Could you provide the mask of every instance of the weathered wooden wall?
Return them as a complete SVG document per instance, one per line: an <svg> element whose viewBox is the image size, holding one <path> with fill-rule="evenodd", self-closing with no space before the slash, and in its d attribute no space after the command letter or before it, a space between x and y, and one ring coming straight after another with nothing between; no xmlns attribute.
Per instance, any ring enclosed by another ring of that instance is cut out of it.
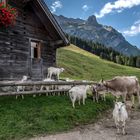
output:
<svg viewBox="0 0 140 140"><path fill-rule="evenodd" d="M21 79L23 75L28 75L32 76L32 79L40 79L46 76L47 74L47 68L50 66L55 66L56 62L56 48L52 46L49 46L49 42L53 41L53 40L43 25L40 20L34 12L30 5L29 5L24 8L23 9L18 7L18 17L15 25L11 27L9 27L6 31L0 30L0 80L10 80L8 79L14 80ZM41 59L39 60L35 60L31 61L34 63L31 63L30 52L30 40L32 39L37 39L42 41L41 54ZM15 3L14 6L16 6Z"/></svg>

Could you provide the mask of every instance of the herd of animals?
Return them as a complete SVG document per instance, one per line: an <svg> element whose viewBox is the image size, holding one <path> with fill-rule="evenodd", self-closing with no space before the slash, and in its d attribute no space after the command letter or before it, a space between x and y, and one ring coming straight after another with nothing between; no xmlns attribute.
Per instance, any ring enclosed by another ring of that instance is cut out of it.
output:
<svg viewBox="0 0 140 140"><path fill-rule="evenodd" d="M93 101L99 102L98 101L101 96L103 100L106 101L106 97L107 93L109 93L116 97L115 106L114 105L113 116L116 126L118 134L120 132L120 128L122 128L122 134L125 134L125 128L126 120L128 119L127 106L134 106L135 102L135 96L137 96L139 105L140 103L140 97L139 93L140 91L140 87L138 79L136 76L117 76L112 79L107 81L104 81L102 80L98 83L96 83L92 85L74 85L76 86L68 85L61 85L58 87L56 88L61 89L67 89L72 103L72 107L75 108L75 103L77 100L80 106L80 102L82 99L83 105L85 105L85 101L87 97L87 93L89 89L92 93L93 97ZM48 69L48 73L47 78L42 81L48 81L50 82L55 80L51 77L56 74L57 80L59 80L59 76L64 70L64 68L60 68L50 67ZM50 86L47 85L47 86L42 85L40 88L41 91L50 89ZM22 91L20 90L24 91L25 87L23 86L17 86L17 92ZM28 77L27 76L23 76L22 80L19 82L23 82L27 81ZM65 80L68 82L72 82L75 80L71 80L68 78ZM123 100L123 102L119 102L118 99L121 96ZM131 102L127 100L131 98ZM23 96L22 94L22 98L24 98Z"/></svg>

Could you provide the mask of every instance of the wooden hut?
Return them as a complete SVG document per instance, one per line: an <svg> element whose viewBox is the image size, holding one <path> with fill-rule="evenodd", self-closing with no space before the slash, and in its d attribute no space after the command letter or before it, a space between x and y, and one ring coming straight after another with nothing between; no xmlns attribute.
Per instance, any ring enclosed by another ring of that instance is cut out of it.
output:
<svg viewBox="0 0 140 140"><path fill-rule="evenodd" d="M9 4L14 7L18 9L18 14L15 25L4 29L0 27L0 80L16 80L21 79L23 75L27 75L31 77L32 80L38 80L43 78L46 77L47 73L47 68L51 66L56 66L56 52L57 48L69 45L69 42L61 28L58 24L54 17L49 10L44 0L0 0L4 2Z"/></svg>

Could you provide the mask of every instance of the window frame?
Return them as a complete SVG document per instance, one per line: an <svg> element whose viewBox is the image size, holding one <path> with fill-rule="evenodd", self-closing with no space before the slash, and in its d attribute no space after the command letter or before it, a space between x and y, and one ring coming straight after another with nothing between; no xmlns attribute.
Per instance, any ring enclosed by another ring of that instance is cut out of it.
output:
<svg viewBox="0 0 140 140"><path fill-rule="evenodd" d="M30 46L31 48L30 47L31 51L30 55L32 59L41 59L41 41L31 40ZM35 57L35 49L37 49L37 57ZM36 45L34 46L32 46L32 43L36 43Z"/></svg>

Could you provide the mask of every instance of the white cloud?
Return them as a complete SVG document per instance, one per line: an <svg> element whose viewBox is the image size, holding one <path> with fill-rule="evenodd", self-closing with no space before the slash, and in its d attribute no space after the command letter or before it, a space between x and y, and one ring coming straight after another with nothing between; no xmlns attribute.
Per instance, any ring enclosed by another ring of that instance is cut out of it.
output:
<svg viewBox="0 0 140 140"><path fill-rule="evenodd" d="M139 34L140 34L140 20L139 20L135 22L134 23L128 30L123 31L123 34L126 36L135 36Z"/></svg>
<svg viewBox="0 0 140 140"><path fill-rule="evenodd" d="M61 1L58 0L56 1L53 3L52 3L51 7L51 11L52 13L57 12L55 11L59 8L62 8L63 6L61 2Z"/></svg>
<svg viewBox="0 0 140 140"><path fill-rule="evenodd" d="M87 10L88 12L89 8L87 5L83 5L82 9L86 12Z"/></svg>
<svg viewBox="0 0 140 140"><path fill-rule="evenodd" d="M131 8L135 6L140 5L140 0L118 0L116 1L111 3L111 2L106 3L103 8L102 8L98 14L96 12L95 14L97 18L101 18L107 14L111 13L112 12L117 11L119 13L123 11L123 10L127 8Z"/></svg>

